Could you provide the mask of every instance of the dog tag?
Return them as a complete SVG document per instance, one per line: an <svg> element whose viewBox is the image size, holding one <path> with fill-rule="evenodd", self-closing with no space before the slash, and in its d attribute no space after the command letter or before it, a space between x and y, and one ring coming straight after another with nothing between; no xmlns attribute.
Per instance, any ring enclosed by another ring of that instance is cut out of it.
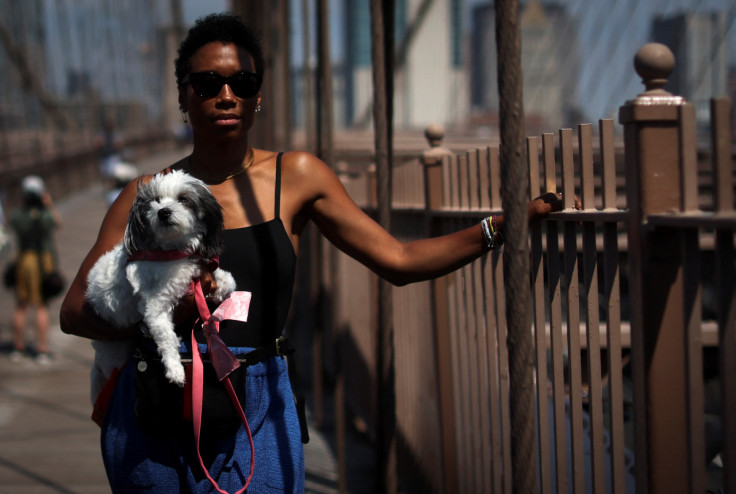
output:
<svg viewBox="0 0 736 494"><path fill-rule="evenodd" d="M142 361L138 362L137 367L138 371L143 372L145 372L147 369L147 365L146 361L140 360Z"/></svg>

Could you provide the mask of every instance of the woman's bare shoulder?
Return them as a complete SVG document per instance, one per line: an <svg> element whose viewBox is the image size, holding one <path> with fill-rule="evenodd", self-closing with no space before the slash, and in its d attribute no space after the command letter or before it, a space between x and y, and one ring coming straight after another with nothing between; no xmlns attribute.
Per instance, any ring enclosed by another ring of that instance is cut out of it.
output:
<svg viewBox="0 0 736 494"><path fill-rule="evenodd" d="M297 150L293 151L277 151L261 149L254 149L254 166L275 166L280 155L281 159L282 168L289 168L291 172L296 167L312 166L318 164L325 165L318 157L306 151Z"/></svg>
<svg viewBox="0 0 736 494"><path fill-rule="evenodd" d="M285 174L289 174L290 178L302 181L319 183L328 178L335 177L334 171L323 161L318 157L306 151L293 151L284 153L282 161L283 170Z"/></svg>

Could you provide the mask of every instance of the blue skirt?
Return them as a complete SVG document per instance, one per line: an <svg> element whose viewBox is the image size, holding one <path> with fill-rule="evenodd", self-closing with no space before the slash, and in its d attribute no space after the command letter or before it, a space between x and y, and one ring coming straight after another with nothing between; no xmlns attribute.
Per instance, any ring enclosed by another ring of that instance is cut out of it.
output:
<svg viewBox="0 0 736 494"><path fill-rule="evenodd" d="M101 434L102 455L107 474L113 493L180 493L208 493L216 491L204 474L199 463L191 429L165 436L153 436L145 433L138 424L134 411L134 365L126 365L120 376L105 416ZM304 456L298 417L288 375L287 363L284 358L275 357L247 368L245 413L252 433L255 450L255 468L247 494L282 492L301 494L304 490ZM211 476L223 490L232 493L242 488L250 472L251 449L245 429L242 424L234 435L215 439L212 445L214 449L205 461ZM246 353L250 348L231 348L234 354Z"/></svg>

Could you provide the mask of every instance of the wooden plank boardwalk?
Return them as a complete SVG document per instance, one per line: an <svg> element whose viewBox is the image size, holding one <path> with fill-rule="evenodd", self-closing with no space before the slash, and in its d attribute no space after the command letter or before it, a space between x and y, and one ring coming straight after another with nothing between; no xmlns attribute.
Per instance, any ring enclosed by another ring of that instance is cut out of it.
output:
<svg viewBox="0 0 736 494"><path fill-rule="evenodd" d="M90 420L89 371L93 355L89 341L61 333L58 326L59 299L50 305L52 362L45 367L28 358L12 363L9 357L12 334L10 324L14 302L12 292L0 287L0 369L0 494L44 494L48 493L79 494L110 493L100 455L99 428ZM103 188L98 184L57 204L65 222L56 235L62 271L71 278L94 240L106 209ZM331 436L310 426L311 442L305 446L307 493L337 493L337 468ZM368 468L370 451L365 444L356 444L353 450L348 485L349 492L369 492L371 473ZM181 156L185 151L169 151L141 160L137 165L141 171L157 170ZM3 267L13 252L5 252L0 258Z"/></svg>

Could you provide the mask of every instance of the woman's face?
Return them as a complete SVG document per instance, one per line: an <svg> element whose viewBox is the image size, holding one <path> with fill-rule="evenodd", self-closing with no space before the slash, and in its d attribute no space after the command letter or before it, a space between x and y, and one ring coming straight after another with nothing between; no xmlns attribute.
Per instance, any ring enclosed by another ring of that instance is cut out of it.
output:
<svg viewBox="0 0 736 494"><path fill-rule="evenodd" d="M255 110L261 99L260 92L247 98L236 96L230 84L223 84L215 96L200 96L194 91L193 84L188 83L179 87L179 102L183 110L187 112L195 137L226 138L244 138L253 123ZM211 72L221 76L228 77L244 72L255 72L253 59L247 51L232 43L212 42L203 46L194 53L190 60L190 75Z"/></svg>

